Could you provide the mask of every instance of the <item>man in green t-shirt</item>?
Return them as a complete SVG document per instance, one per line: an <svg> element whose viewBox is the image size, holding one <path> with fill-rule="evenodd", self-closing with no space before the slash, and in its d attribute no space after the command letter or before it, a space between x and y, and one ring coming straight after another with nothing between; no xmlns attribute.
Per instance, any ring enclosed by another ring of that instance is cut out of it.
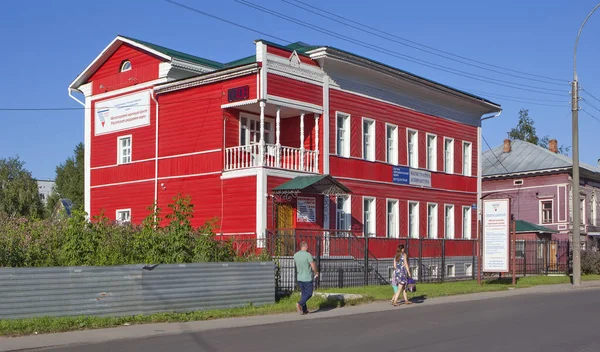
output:
<svg viewBox="0 0 600 352"><path fill-rule="evenodd" d="M296 304L298 312L303 315L309 313L306 303L312 296L313 292L313 271L314 273L314 278L317 278L319 274L312 256L307 250L308 246L307 242L303 241L300 244L300 251L294 254L294 258L296 269L298 285L300 289L301 293L300 301Z"/></svg>

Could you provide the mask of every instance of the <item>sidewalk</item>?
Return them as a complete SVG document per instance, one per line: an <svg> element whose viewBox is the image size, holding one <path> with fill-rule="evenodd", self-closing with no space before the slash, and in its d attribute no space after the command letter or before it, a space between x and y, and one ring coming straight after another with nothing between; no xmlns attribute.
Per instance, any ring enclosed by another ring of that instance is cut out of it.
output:
<svg viewBox="0 0 600 352"><path fill-rule="evenodd" d="M538 294L557 293L585 289L600 289L600 281L582 282L581 288L574 288L569 284L538 286L529 288L492 292L479 293L428 299L422 304L415 304L407 306L391 307L389 302L380 302L315 312L306 316L300 316L296 313L263 316L245 317L182 323L166 323L125 326L113 328L70 332L12 338L0 337L0 351L10 351L79 344L90 344L125 339L135 339L162 335L198 332L217 329L234 328L281 323L309 319L320 319L386 311L400 309L417 309L421 306L430 306L451 303L481 300L531 294Z"/></svg>

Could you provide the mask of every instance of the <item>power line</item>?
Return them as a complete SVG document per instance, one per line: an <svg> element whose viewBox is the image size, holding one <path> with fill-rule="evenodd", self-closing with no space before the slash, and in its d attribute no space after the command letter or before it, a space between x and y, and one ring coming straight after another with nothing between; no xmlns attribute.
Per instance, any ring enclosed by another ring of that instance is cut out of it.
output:
<svg viewBox="0 0 600 352"><path fill-rule="evenodd" d="M565 80L542 76L500 67L464 57L418 43L372 27L367 25L330 12L299 0L294 0L296 3L286 0L280 0L288 4L333 21L346 26L378 37L402 45L424 52L451 60L462 64L497 73L517 78L535 81L548 84L562 85L568 82ZM485 67L480 65L488 66L516 73L533 77L538 77L546 80L520 76ZM548 82L548 80L560 81L562 83L552 82ZM393 38L389 38L379 34L381 33ZM465 62L465 60L477 63L476 64ZM342 19L343 21L336 19L336 17ZM306 5L303 6L295 3ZM322 13L330 14L329 16Z"/></svg>
<svg viewBox="0 0 600 352"><path fill-rule="evenodd" d="M599 102L600 102L600 99L596 98L593 94L583 88L580 88L581 92L582 91L592 98Z"/></svg>
<svg viewBox="0 0 600 352"><path fill-rule="evenodd" d="M590 113L586 110L581 108L580 110L584 112L592 118L599 122L600 122L600 118L598 118Z"/></svg>
<svg viewBox="0 0 600 352"><path fill-rule="evenodd" d="M509 171L503 164L497 156L487 141L483 135L482 134L482 139L483 139L488 148L494 156L496 159L505 170L507 173L511 173ZM489 162L489 159L488 160Z"/></svg>
<svg viewBox="0 0 600 352"><path fill-rule="evenodd" d="M596 111L600 112L600 109L586 100L585 98L580 98L582 102L586 103L589 106L596 110Z"/></svg>
<svg viewBox="0 0 600 352"><path fill-rule="evenodd" d="M310 29L354 44L382 53L424 66L471 79L522 90L534 92L542 94L561 96L563 95L547 92L562 92L562 90L522 84L483 76L451 68L422 60L391 50L337 33L313 24L309 26L306 22L249 2L244 0L234 0L241 4L272 15L277 17Z"/></svg>

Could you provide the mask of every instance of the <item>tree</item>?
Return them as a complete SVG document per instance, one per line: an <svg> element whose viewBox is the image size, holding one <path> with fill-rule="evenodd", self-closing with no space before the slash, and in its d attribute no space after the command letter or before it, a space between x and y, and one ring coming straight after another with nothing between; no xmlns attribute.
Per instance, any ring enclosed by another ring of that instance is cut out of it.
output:
<svg viewBox="0 0 600 352"><path fill-rule="evenodd" d="M0 213L4 213L11 217L23 216L33 218L39 218L43 216L43 206L39 197L37 182L32 177L31 172L24 168L24 162L17 157L5 159L0 158Z"/></svg>
<svg viewBox="0 0 600 352"><path fill-rule="evenodd" d="M533 119L529 116L528 109L521 109L519 112L519 120L516 128L511 129L509 133L509 139L516 140L514 139L525 141L546 148L548 148L550 137L547 135L541 138L538 137L536 129L534 125L535 123ZM558 147L558 152L561 154L566 154L570 151L570 147L566 147L562 145Z"/></svg>
<svg viewBox="0 0 600 352"><path fill-rule="evenodd" d="M74 150L74 155L70 157L63 163L56 167L55 192L48 202L48 209L51 213L60 198L65 198L71 200L73 203L74 208L83 209L84 201L84 147L83 143L79 143Z"/></svg>

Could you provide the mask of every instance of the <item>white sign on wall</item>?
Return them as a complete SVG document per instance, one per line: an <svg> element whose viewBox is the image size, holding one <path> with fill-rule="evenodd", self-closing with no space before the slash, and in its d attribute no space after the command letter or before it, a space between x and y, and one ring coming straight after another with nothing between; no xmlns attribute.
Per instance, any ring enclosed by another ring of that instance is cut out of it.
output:
<svg viewBox="0 0 600 352"><path fill-rule="evenodd" d="M106 100L96 103L94 112L95 130L95 135L100 135L150 125L150 94L147 90L143 92L127 95L112 99Z"/></svg>
<svg viewBox="0 0 600 352"><path fill-rule="evenodd" d="M297 197L297 222L314 223L316 222L316 199L313 197Z"/></svg>
<svg viewBox="0 0 600 352"><path fill-rule="evenodd" d="M509 272L509 242L510 228L509 205L509 200L505 199L497 200L483 200L483 206L484 210L483 215L483 272Z"/></svg>

